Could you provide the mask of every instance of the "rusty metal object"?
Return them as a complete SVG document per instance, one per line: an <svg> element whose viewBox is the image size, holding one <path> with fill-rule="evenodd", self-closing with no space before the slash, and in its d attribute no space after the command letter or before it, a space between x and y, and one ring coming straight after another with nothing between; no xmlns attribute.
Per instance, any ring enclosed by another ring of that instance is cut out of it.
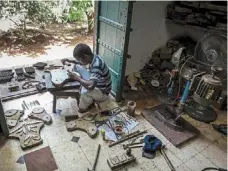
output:
<svg viewBox="0 0 228 171"><path fill-rule="evenodd" d="M20 142L20 144L23 149L31 147L38 145L42 143L42 138L41 138L39 133L41 128L44 124L43 121L33 120L28 118L24 120L20 120L18 123L18 125L11 130L10 131L9 138L18 138Z"/></svg>
<svg viewBox="0 0 228 171"><path fill-rule="evenodd" d="M76 119L78 120L71 121L66 123L66 127L68 131L80 130L85 132L87 133L89 137L94 138L97 136L98 132L98 130L96 126L90 122L88 121L86 121L82 119Z"/></svg>
<svg viewBox="0 0 228 171"><path fill-rule="evenodd" d="M47 113L44 108L40 107L35 108L33 109L31 114L28 115L29 118L41 120L46 124L48 124L48 125L52 123L52 119L50 115L48 114Z"/></svg>
<svg viewBox="0 0 228 171"><path fill-rule="evenodd" d="M121 143L128 140L133 138L144 134L148 132L147 131L147 130L140 132L139 132L126 137L115 142L111 144L109 144L109 147L111 147Z"/></svg>
<svg viewBox="0 0 228 171"><path fill-rule="evenodd" d="M20 118L24 113L24 111L14 109L10 109L12 110L9 110L5 112L5 116L7 121L7 124L10 129L16 126L18 122L18 121Z"/></svg>

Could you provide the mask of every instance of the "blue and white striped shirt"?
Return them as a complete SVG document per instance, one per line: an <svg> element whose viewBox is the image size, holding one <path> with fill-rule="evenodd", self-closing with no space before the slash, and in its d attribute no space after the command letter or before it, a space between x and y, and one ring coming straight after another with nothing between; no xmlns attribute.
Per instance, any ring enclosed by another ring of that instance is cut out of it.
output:
<svg viewBox="0 0 228 171"><path fill-rule="evenodd" d="M102 91L102 93L107 94L108 96L109 92L110 94L111 88L112 83L111 76L109 69L106 64L102 58L96 55L95 54L92 62L90 66L90 80L94 80L96 83L96 87Z"/></svg>

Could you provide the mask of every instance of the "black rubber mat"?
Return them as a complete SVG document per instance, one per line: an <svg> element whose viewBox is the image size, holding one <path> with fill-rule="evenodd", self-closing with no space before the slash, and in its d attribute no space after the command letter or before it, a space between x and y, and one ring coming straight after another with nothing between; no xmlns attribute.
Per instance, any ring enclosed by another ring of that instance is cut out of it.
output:
<svg viewBox="0 0 228 171"><path fill-rule="evenodd" d="M162 105L159 105L149 109L144 109L143 114L143 115L148 122L149 122L160 132L175 146L178 146L191 139L195 137L200 133L199 130L194 127L188 122L182 118L180 118L180 122L183 126L183 130L182 131L178 131L171 129L167 126L159 119L158 120L158 116L156 116L158 112L163 112L166 107L166 105L164 104L160 104Z"/></svg>

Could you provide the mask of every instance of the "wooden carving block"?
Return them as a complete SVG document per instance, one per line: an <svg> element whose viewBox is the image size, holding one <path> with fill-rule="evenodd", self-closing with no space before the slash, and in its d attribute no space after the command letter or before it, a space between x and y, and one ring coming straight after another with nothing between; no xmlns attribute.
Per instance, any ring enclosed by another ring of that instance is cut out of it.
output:
<svg viewBox="0 0 228 171"><path fill-rule="evenodd" d="M85 132L87 133L89 137L94 138L95 138L98 132L98 130L96 126L95 125L88 121L86 121L82 119L76 119L78 120L71 121L66 123L66 127L68 131L80 130Z"/></svg>
<svg viewBox="0 0 228 171"><path fill-rule="evenodd" d="M18 138L20 142L21 147L24 149L29 147L33 147L34 146L42 143L42 140L40 136L40 130L43 125L44 125L43 121L34 120L27 118L28 119L21 120L17 123L19 124L11 130L10 131L9 138Z"/></svg>
<svg viewBox="0 0 228 171"><path fill-rule="evenodd" d="M52 119L50 115L48 114L47 113L44 108L40 107L35 108L33 109L31 114L28 115L29 118L41 120L46 124L48 124L48 125L52 123Z"/></svg>
<svg viewBox="0 0 228 171"><path fill-rule="evenodd" d="M11 129L11 128L16 126L18 122L18 121L20 118L24 113L24 111L20 110L12 109L10 110L9 110L5 112L5 116L6 118L8 127Z"/></svg>

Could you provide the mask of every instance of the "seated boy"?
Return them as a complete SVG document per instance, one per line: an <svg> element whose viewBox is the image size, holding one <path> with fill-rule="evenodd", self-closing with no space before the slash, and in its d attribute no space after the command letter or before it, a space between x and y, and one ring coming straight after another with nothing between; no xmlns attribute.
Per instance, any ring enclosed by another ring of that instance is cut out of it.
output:
<svg viewBox="0 0 228 171"><path fill-rule="evenodd" d="M79 82L82 86L80 99L79 106L79 112L81 113L86 112L94 105L94 101L99 102L105 101L108 97L109 94L111 90L111 83L112 85L111 76L109 70L109 69L102 58L94 54L93 54L91 49L88 45L80 43L74 48L73 55L76 60L77 61L66 59L61 60L64 64L67 60L67 62L75 63L74 70L80 73L81 77L71 73L69 73L69 77L74 80ZM83 66L89 65L89 71Z"/></svg>

